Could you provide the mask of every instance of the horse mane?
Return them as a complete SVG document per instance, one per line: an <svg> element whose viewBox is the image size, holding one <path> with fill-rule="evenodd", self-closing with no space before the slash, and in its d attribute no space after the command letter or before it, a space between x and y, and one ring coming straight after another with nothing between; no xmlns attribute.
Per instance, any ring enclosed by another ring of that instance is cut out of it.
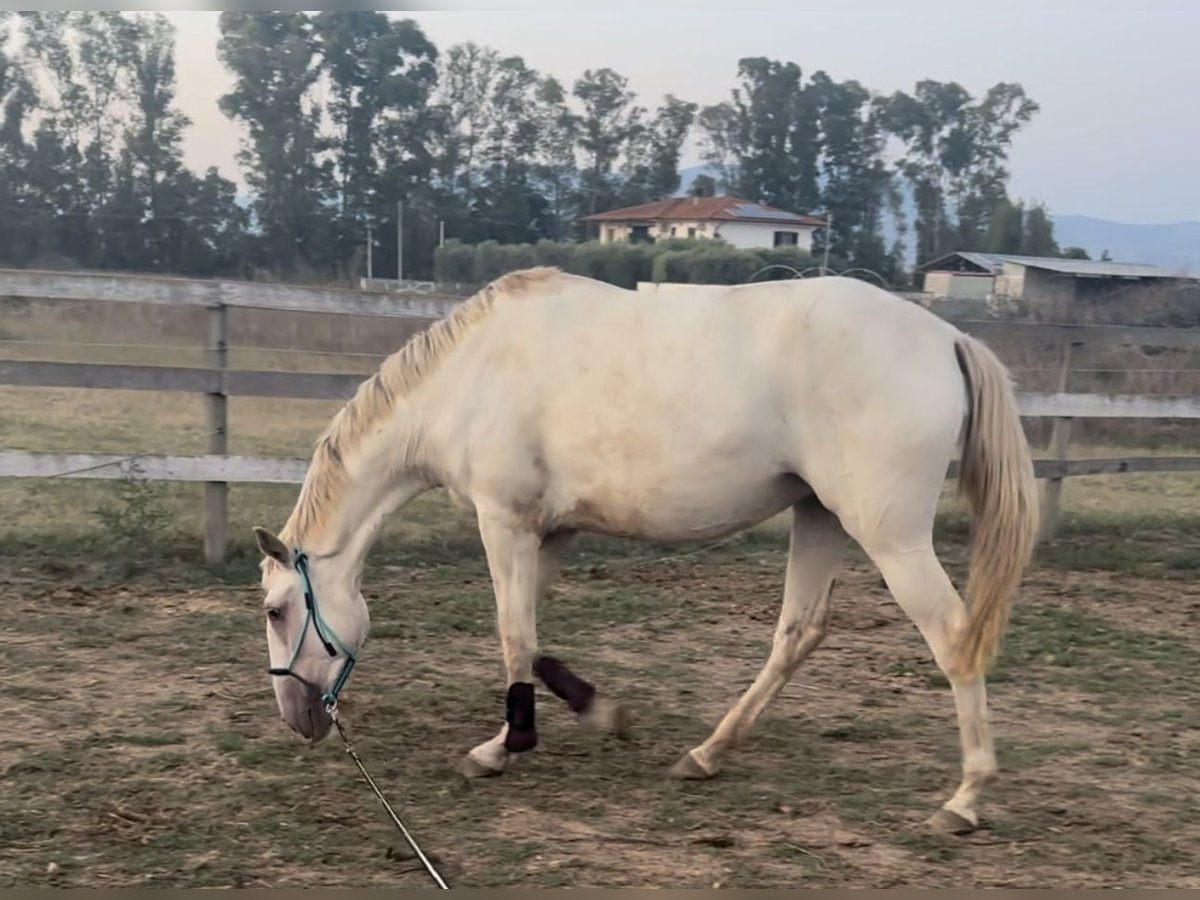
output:
<svg viewBox="0 0 1200 900"><path fill-rule="evenodd" d="M377 371L360 385L353 396L332 419L315 444L314 452L297 502L280 535L282 541L294 547L321 530L335 512L335 506L347 487L348 477L345 460L392 410L397 400L413 391L460 342L469 329L487 316L498 301L521 295L559 275L561 270L553 267L537 267L512 272L492 281L471 297L454 306L447 316L415 335L398 350L386 358Z"/></svg>

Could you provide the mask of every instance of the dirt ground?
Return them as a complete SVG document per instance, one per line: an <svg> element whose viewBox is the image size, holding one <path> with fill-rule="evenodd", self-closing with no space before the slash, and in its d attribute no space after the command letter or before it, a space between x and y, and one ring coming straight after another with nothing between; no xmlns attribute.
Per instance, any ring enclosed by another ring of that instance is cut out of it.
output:
<svg viewBox="0 0 1200 900"><path fill-rule="evenodd" d="M1060 553L1032 572L990 690L1003 776L986 797L984 828L967 838L936 837L922 824L957 784L958 754L951 696L919 637L864 561L852 554L836 589L832 633L770 709L753 739L710 783L668 781L668 766L702 738L758 672L769 645L782 585L784 554L779 535L753 535L713 551L662 559L660 549L595 542L573 552L541 617L541 644L634 709L634 734L628 742L586 732L548 692L539 692L540 747L501 778L468 782L455 773L459 755L494 732L503 713L503 686L486 568L471 541L439 543L373 566L366 579L374 632L342 704L351 733L372 772L453 886L821 887L1200 887L1200 707L1198 699L1200 588L1186 572L1083 570ZM0 745L0 886L426 886L428 882L334 740L314 747L301 746L278 719L268 681L257 586L247 571L221 583L202 573L164 567L121 578L92 564L52 560L0 563L6 609L0 628L5 738ZM942 548L953 578L962 583L964 547L952 540Z"/></svg>

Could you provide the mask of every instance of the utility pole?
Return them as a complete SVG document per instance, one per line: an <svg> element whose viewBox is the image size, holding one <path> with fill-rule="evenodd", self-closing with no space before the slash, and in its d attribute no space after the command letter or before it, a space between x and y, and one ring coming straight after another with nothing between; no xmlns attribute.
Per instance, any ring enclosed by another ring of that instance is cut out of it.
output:
<svg viewBox="0 0 1200 900"><path fill-rule="evenodd" d="M372 225L368 222L366 229L367 236L366 239L367 261L367 279L373 279L373 256Z"/></svg>
<svg viewBox="0 0 1200 900"><path fill-rule="evenodd" d="M402 201L397 201L397 281L403 281L403 265L402 261L403 245L403 205Z"/></svg>
<svg viewBox="0 0 1200 900"><path fill-rule="evenodd" d="M439 239L438 246L440 247L444 246L445 240L445 224L444 220L439 220Z"/></svg>
<svg viewBox="0 0 1200 900"><path fill-rule="evenodd" d="M828 274L828 267L833 217L831 212L827 216L827 222L825 230L824 250L823 254L822 275Z"/></svg>

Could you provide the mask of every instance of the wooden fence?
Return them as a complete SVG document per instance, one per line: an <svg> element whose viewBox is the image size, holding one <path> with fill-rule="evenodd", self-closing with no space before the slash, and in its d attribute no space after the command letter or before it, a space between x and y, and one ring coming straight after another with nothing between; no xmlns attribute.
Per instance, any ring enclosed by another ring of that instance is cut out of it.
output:
<svg viewBox="0 0 1200 900"><path fill-rule="evenodd" d="M206 456L181 456L33 452L0 449L0 477L116 479L132 476L153 480L203 482L205 486L205 556L212 563L223 559L228 541L228 484L233 483L300 483L306 470L307 460L228 456L226 402L230 396L320 399L348 399L365 376L347 374L242 370L229 367L228 310L233 308L411 318L431 322L444 315L455 296L328 289L274 284L99 274L0 270L0 303L5 299L95 301L201 307L208 310L208 367L153 366L35 361L0 361L0 385L191 392L207 396L208 444ZM1037 461L1037 475L1046 482L1043 488L1043 538L1055 534L1062 479L1074 476L1133 472L1200 471L1200 457L1159 457L1071 460L1066 457L1071 423L1076 418L1200 419L1200 398L1065 392L1073 348L1086 344L1117 344L1200 349L1200 330L1121 326L1043 325L990 321L954 321L958 327L985 340L1015 337L1056 341L1062 352L1056 392L1023 392L1018 396L1023 417L1052 418L1051 459Z"/></svg>

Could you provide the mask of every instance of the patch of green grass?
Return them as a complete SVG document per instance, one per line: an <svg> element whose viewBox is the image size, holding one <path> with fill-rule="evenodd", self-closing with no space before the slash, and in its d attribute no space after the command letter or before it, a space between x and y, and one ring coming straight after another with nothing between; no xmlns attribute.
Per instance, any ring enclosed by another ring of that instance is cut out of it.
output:
<svg viewBox="0 0 1200 900"><path fill-rule="evenodd" d="M892 838L893 842L929 862L941 864L951 863L960 857L964 849L963 842L950 837L907 829L899 829Z"/></svg>
<svg viewBox="0 0 1200 900"><path fill-rule="evenodd" d="M886 720L872 719L846 722L827 728L820 732L821 737L829 738L838 741L861 742L869 742L900 737L904 732L894 724Z"/></svg>
<svg viewBox="0 0 1200 900"><path fill-rule="evenodd" d="M806 872L821 872L829 867L825 857L815 851L800 846L789 841L777 840L772 843L769 849L770 854L775 858L798 866Z"/></svg>
<svg viewBox="0 0 1200 900"><path fill-rule="evenodd" d="M6 771L6 777L15 779L20 776L54 774L68 770L72 762L70 755L62 751L56 750L45 750L28 753L18 761L10 765Z"/></svg>
<svg viewBox="0 0 1200 900"><path fill-rule="evenodd" d="M1123 572L1144 577L1174 578L1179 577L1193 578L1200 574L1200 516L1194 513L1169 515L1134 512L1109 513L1091 511L1084 513L1069 513L1063 518L1059 535L1051 542L1038 548L1036 560L1041 565L1060 569Z"/></svg>
<svg viewBox="0 0 1200 900"><path fill-rule="evenodd" d="M123 734L115 737L116 742L137 746L154 747L181 744L185 742L185 737L179 732L166 731L159 733Z"/></svg>
<svg viewBox="0 0 1200 900"><path fill-rule="evenodd" d="M225 731L213 734L213 743L218 752L222 753L231 754L240 753L245 749L246 743L246 739L244 735L233 732Z"/></svg>
<svg viewBox="0 0 1200 900"><path fill-rule="evenodd" d="M1034 665L1048 669L1052 677L1094 693L1136 694L1152 690L1158 693L1190 692L1191 687L1183 673L1200 670L1200 651L1184 639L1170 635L1121 627L1103 617L1065 606L1024 604L1014 611L1013 622L999 668L1017 670Z"/></svg>
<svg viewBox="0 0 1200 900"><path fill-rule="evenodd" d="M272 748L261 745L253 745L235 753L235 756L240 765L251 768L261 766L269 762L272 757Z"/></svg>
<svg viewBox="0 0 1200 900"><path fill-rule="evenodd" d="M157 755L148 760L147 765L149 769L153 771L164 772L186 767L189 763L189 758L187 754L180 752L169 752Z"/></svg>
<svg viewBox="0 0 1200 900"><path fill-rule="evenodd" d="M1134 834L1129 837L1126 853L1126 861L1131 868L1150 865L1169 865L1177 863L1186 858L1184 852L1170 842L1159 837L1142 834Z"/></svg>
<svg viewBox="0 0 1200 900"><path fill-rule="evenodd" d="M996 741L997 759L1002 768L1010 770L1025 770L1033 768L1049 760L1065 755L1082 753L1090 749L1090 744L1075 741L1047 742L1016 741L999 737Z"/></svg>

